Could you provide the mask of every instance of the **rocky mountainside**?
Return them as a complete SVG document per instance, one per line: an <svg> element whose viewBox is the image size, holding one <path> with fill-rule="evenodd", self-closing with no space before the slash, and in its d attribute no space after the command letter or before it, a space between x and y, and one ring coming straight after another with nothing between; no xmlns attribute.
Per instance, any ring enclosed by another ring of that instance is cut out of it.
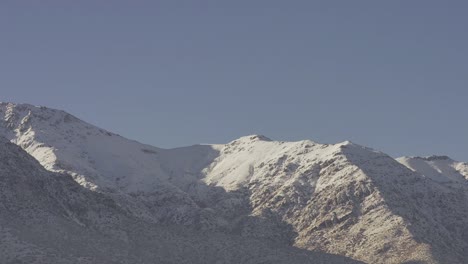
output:
<svg viewBox="0 0 468 264"><path fill-rule="evenodd" d="M307 251L266 240L250 238L234 234L198 230L174 225L156 225L137 217L123 208L114 200L104 194L86 189L74 181L69 175L46 171L36 160L20 148L4 139L0 139L0 263L129 263L252 263L358 263L346 258L324 253Z"/></svg>
<svg viewBox="0 0 468 264"><path fill-rule="evenodd" d="M0 135L19 146L40 163L35 169L40 170L60 186L32 192L30 198L48 194L58 188L63 196L76 206L65 207L63 234L74 228L84 235L97 228L102 232L92 238L97 248L116 250L140 243L141 228L152 230L164 237L175 237L173 244L189 245L191 241L203 241L202 246L219 252L218 243L238 248L230 256L245 255L245 262L222 257L219 263L247 263L255 254L239 245L251 244L250 251L260 248L265 255L272 254L269 260L250 260L250 263L276 263L295 255L298 259L288 263L318 263L322 260L339 263L357 260L369 263L465 263L468 258L468 191L466 183L467 169L466 163L459 163L439 158L401 158L396 160L383 153L348 142L329 145L309 141L289 142L273 141L264 136L254 135L240 138L227 144L211 145L198 145L174 149L162 149L135 142L86 123L65 112L42 107L0 103ZM127 250L125 254L144 263L153 263L137 256L152 256L148 249L153 244L144 244L144 249L135 251ZM18 238L11 235L16 241L28 243L24 248L43 247L39 250L58 250L55 246ZM105 214L107 220L83 219L83 211ZM109 245L105 238L120 236L123 244ZM65 206L47 202L46 210L60 210ZM128 240L134 229L139 230L138 239ZM169 264L180 251L174 251L166 258ZM217 255L212 251L202 251L197 254ZM65 182L74 188L64 188L60 182ZM30 184L25 174L23 184ZM1 246L5 253L12 250ZM20 172L12 171L10 176ZM334 255L350 257L340 258Z"/></svg>

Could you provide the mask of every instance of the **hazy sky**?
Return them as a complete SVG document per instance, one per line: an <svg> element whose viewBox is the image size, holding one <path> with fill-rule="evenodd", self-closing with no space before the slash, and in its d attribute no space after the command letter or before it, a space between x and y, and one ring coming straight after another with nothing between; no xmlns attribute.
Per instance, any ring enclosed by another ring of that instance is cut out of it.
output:
<svg viewBox="0 0 468 264"><path fill-rule="evenodd" d="M223 143L247 134L263 134L276 140L294 140L307 139L327 143L349 140L381 150L394 156L443 154L468 162L468 1L396 1L272 1L219 1L115 1L0 1L0 101L23 102L63 109L87 121L130 138L161 147L172 147L202 143Z"/></svg>

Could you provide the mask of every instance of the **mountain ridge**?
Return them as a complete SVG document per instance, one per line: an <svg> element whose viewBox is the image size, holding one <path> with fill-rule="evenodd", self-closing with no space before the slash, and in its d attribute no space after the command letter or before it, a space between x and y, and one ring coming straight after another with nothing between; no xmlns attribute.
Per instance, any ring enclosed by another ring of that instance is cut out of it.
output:
<svg viewBox="0 0 468 264"><path fill-rule="evenodd" d="M307 140L293 142L275 141L261 135L245 136L225 144L207 144L171 149L157 148L127 139L84 122L62 111L28 105L0 104L0 133L34 157L50 172L70 174L75 181L88 190L104 195L117 203L132 216L154 225L175 224L191 228L238 235L247 239L261 239L314 251L318 250L371 263L403 263L409 261L418 261L424 263L463 263L468 245L468 229L468 218L466 178L455 178L440 166L437 177L431 177L411 160L393 158L381 152L346 141L335 144L322 144ZM448 159L431 158L423 162L440 162ZM426 229L434 230L427 234Z"/></svg>

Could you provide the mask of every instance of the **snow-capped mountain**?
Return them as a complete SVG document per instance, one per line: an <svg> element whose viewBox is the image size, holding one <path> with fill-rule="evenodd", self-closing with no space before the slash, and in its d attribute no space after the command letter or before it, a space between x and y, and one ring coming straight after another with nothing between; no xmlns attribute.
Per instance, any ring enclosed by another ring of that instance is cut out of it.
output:
<svg viewBox="0 0 468 264"><path fill-rule="evenodd" d="M112 199L103 194L83 188L68 175L46 171L37 161L21 149L5 139L0 140L0 263L129 263L252 263L343 263L354 263L350 259L319 252L311 252L263 240L259 240L225 233L195 230L172 225L157 225L141 220L125 210Z"/></svg>
<svg viewBox="0 0 468 264"><path fill-rule="evenodd" d="M0 103L0 134L26 151L51 173L65 177L69 175L81 186L63 193L83 192L90 196L104 197L125 213L132 223L141 223L152 228L158 228L164 225L177 226L195 234L205 233L239 241L262 241L268 245L278 245L287 256L308 252L326 252L370 263L465 263L468 258L468 228L467 165L439 157L394 159L383 153L349 142L334 144L321 144L310 141L288 142L274 141L264 136L255 135L243 137L226 144L193 146L174 149L162 149L132 141L84 122L65 112L42 107ZM82 225L83 221L68 217L84 229L102 224L96 223ZM351 261L326 255L330 262ZM282 262L280 254L266 263ZM288 245L307 250L293 253ZM123 230L117 225L111 224L107 230ZM75 202L86 204L87 197ZM292 263L310 263L302 259ZM75 215L74 208L69 208L70 215ZM109 215L120 214L109 209Z"/></svg>

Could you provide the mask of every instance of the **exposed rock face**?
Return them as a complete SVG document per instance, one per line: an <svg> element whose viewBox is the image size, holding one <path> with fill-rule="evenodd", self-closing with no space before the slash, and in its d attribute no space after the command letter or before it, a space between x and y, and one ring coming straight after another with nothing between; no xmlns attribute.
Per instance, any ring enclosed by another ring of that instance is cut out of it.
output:
<svg viewBox="0 0 468 264"><path fill-rule="evenodd" d="M263 262L274 263L296 257L297 261L289 263L309 263L311 256L321 260L340 263L351 260L287 247L293 245L298 248L341 255L369 263L465 263L468 258L468 204L466 178L468 174L466 163L455 163L447 157L413 158L394 159L383 153L348 142L330 145L310 141L280 142L258 135L243 137L224 145L202 145L166 150L138 143L88 124L62 111L27 105L0 104L0 133L32 155L45 168L54 180L54 186L32 192L28 199L62 190L59 197L53 196L46 204L67 220L56 220L66 223L62 233L67 233L70 225L83 234L96 227L100 233L93 238L98 248L101 242L109 242L102 237L118 237L115 243L102 248L111 251L141 243L147 246L154 242L141 242L142 231L136 225L160 232L161 226L170 226L168 236L176 236L171 242L185 244L195 242L211 249L198 254L215 254L212 250L221 250L213 242L240 248L225 258L219 263L239 263L234 260L238 255L246 255L244 263L262 263L259 258L251 261L257 248L267 256L273 249L279 252ZM126 255L156 257L147 252L126 250ZM24 184L31 184L29 176L24 176ZM248 250L239 244L253 245ZM12 170L9 175L20 173ZM140 230L134 236L133 229ZM172 231L182 228L183 232ZM187 249L190 257L193 252Z"/></svg>

